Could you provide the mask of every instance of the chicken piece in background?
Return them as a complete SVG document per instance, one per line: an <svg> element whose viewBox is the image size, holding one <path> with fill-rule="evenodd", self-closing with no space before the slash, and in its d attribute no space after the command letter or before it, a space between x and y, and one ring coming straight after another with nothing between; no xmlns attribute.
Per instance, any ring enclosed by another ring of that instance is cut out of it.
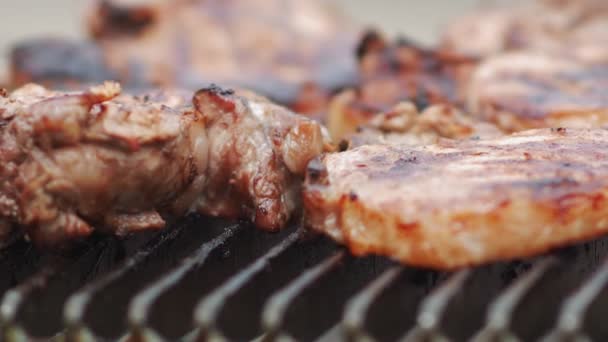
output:
<svg viewBox="0 0 608 342"><path fill-rule="evenodd" d="M502 5L488 5L461 17L453 21L444 31L441 44L444 48L477 57L483 57L497 54L506 51L524 49L545 50L559 49L572 44L583 43L605 44L607 40L605 34L608 29L608 2L601 0L534 0L530 1L504 1Z"/></svg>
<svg viewBox="0 0 608 342"><path fill-rule="evenodd" d="M376 32L369 31L360 43L357 53L359 60L359 80L357 86L334 96L329 105L327 117L327 124L334 141L346 138L379 113L388 111L395 105L403 101L413 101L417 107L423 109L432 104L446 103L461 107L464 103L466 86L469 76L477 61L467 57L438 50L427 49L406 40L400 39L393 43L389 42Z"/></svg>

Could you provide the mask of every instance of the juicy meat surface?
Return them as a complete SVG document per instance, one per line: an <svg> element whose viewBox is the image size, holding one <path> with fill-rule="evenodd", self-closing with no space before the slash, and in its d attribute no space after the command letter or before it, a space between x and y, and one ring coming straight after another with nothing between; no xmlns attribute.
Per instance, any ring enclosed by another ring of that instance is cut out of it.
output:
<svg viewBox="0 0 608 342"><path fill-rule="evenodd" d="M375 144L398 144L423 145L436 143L443 139L485 139L499 136L503 134L495 125L481 121L466 115L458 109L446 104L433 105L421 112L417 110L414 104L410 102L403 102L394 107L391 111L379 114L374 117L364 125L358 128L357 132L348 138L348 148L353 148L364 145Z"/></svg>
<svg viewBox="0 0 608 342"><path fill-rule="evenodd" d="M608 3L603 0L533 0L529 1L505 1L503 5L486 6L455 20L447 26L444 32L442 45L447 49L479 57L492 55L506 51L521 49L549 50L577 43L586 43L605 44L608 27Z"/></svg>
<svg viewBox="0 0 608 342"><path fill-rule="evenodd" d="M533 255L608 232L608 131L601 129L560 129L532 130L494 139L474 141L445 141L438 144L416 147L405 145L370 145L340 153L322 155L309 164L304 191L304 202L307 225L344 243L357 255L375 253L388 256L408 264L447 269Z"/></svg>
<svg viewBox="0 0 608 342"><path fill-rule="evenodd" d="M121 76L136 73L135 77L148 84L175 86L190 89L198 89L203 85L215 82L252 89L284 104L290 104L300 93L300 87L310 81L324 89L332 89L350 80L355 72L354 50L358 33L354 25L323 0L302 1L292 0L248 0L226 1L221 0L165 1L95 0L90 10L88 26L91 36L101 47L108 65Z"/></svg>
<svg viewBox="0 0 608 342"><path fill-rule="evenodd" d="M165 222L160 213L182 214L189 210L189 205L203 189L208 147L203 119L178 93L158 93L137 97L120 94L120 86L115 83L106 83L84 92L74 93L53 92L36 85L27 85L0 99L0 160L0 217L4 223L18 223L23 226L29 238L41 245L55 246L91 234L94 228L110 231L120 235L139 230L163 228Z"/></svg>
<svg viewBox="0 0 608 342"><path fill-rule="evenodd" d="M300 204L301 187L307 164L311 159L329 148L329 138L321 125L314 121L295 114L284 108L274 104L266 99L244 91L234 91L213 87L201 90L194 96L194 106L204 117L210 144L209 149L209 166L207 175L209 182L199 200L197 206L198 210L208 215L247 218L254 222L258 227L269 230L276 230L283 227Z"/></svg>
<svg viewBox="0 0 608 342"><path fill-rule="evenodd" d="M561 52L542 52L524 51L507 53L487 59L477 68L471 79L469 88L468 111L484 120L495 123L506 131L515 131L533 128L550 127L576 127L587 128L605 126L608 122L608 96L604 90L608 84L608 49L601 46L580 45Z"/></svg>
<svg viewBox="0 0 608 342"><path fill-rule="evenodd" d="M367 33L360 43L358 50L359 66L359 80L356 87L345 91L333 97L328 107L327 122L332 138L341 139L354 132L358 126L363 125L378 113L388 111L396 104L403 101L412 101L422 110L430 104L449 103L459 106L464 104L465 97L463 91L476 60L446 51L426 49L409 41L400 39L393 43L387 41L374 31Z"/></svg>

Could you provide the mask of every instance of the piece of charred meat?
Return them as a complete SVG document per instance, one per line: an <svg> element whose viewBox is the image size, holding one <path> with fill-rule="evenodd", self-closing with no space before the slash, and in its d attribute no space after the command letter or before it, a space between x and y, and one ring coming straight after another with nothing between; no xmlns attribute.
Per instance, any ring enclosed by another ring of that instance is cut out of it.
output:
<svg viewBox="0 0 608 342"><path fill-rule="evenodd" d="M215 216L238 217L250 219L256 226L268 230L277 230L285 225L300 203L301 187L307 163L313 158L329 148L329 139L322 126L314 121L295 114L282 107L273 104L266 99L244 91L236 92L215 87L198 91L194 98L195 108L203 115L210 143L209 154L208 183L196 207L200 212Z"/></svg>
<svg viewBox="0 0 608 342"><path fill-rule="evenodd" d="M388 256L408 264L444 269L449 269L499 260L530 256L608 232L608 131L601 129L559 129L533 130L495 139L472 141L451 141L427 146L389 145L369 145L341 153L326 154L309 163L304 191L304 203L307 223L316 230L325 233L348 246L357 255L375 253Z"/></svg>
<svg viewBox="0 0 608 342"><path fill-rule="evenodd" d="M140 79L150 84L176 86L192 89L214 82L252 89L281 103L291 105L300 96L306 96L305 84L312 83L324 92L351 82L356 68L353 53L358 33L355 27L324 0L302 1L293 0L183 1L159 1L95 0L90 11L88 26L93 39L102 47L107 63L122 76L138 71Z"/></svg>
<svg viewBox="0 0 608 342"><path fill-rule="evenodd" d="M364 145L375 144L395 144L424 145L436 143L443 139L486 139L502 135L502 133L495 125L478 120L465 114L455 107L445 104L432 105L422 112L418 111L412 102L402 102L389 111L375 116L346 140L349 149Z"/></svg>
<svg viewBox="0 0 608 342"><path fill-rule="evenodd" d="M573 44L584 43L604 44L607 42L605 33L608 28L608 2L601 0L532 0L534 1L505 2L504 6L497 5L485 7L459 18L445 28L442 45L447 49L478 57L493 55L505 51L523 49L550 50Z"/></svg>
<svg viewBox="0 0 608 342"><path fill-rule="evenodd" d="M115 83L105 83L86 92L72 93L53 92L36 85L27 85L0 99L1 129L0 160L0 214L4 223L19 223L25 230L27 236L39 245L56 246L90 235L94 229L105 230L121 235L134 231L163 228L165 222L161 214L183 214L189 210L191 204L202 190L205 181L208 147L203 119L182 96L176 93L160 93L137 97L120 94L120 86Z"/></svg>
<svg viewBox="0 0 608 342"><path fill-rule="evenodd" d="M507 53L487 59L477 68L470 82L468 105L469 112L485 120L495 123L506 131L517 131L531 128L552 127L602 127L608 125L608 96L604 90L608 84L608 50L601 46L582 45L569 47L567 51L556 52L524 51Z"/></svg>
<svg viewBox="0 0 608 342"><path fill-rule="evenodd" d="M370 31L362 40L358 49L359 67L359 83L355 89L347 90L335 96L329 104L327 122L332 138L337 140L345 137L354 132L358 126L363 125L378 113L388 111L396 104L403 101L412 101L420 108L425 109L429 104L447 103L459 106L464 103L464 89L470 73L477 60L444 51L426 49L406 40L400 39L393 43L388 42L376 32Z"/></svg>

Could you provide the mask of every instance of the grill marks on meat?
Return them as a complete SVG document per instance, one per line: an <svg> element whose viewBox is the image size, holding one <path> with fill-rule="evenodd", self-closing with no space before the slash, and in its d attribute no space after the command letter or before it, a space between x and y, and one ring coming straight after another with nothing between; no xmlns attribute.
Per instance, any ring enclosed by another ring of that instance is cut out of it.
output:
<svg viewBox="0 0 608 342"><path fill-rule="evenodd" d="M7 123L2 129L2 182L1 197L11 204L2 214L4 220L23 224L30 238L39 244L52 246L88 236L94 227L122 234L137 230L163 228L164 221L160 213L184 214L189 208L188 204L202 191L207 163L207 145L203 119L177 94L153 94L143 97L120 95L120 87L114 83L107 83L82 93L56 93L34 85L23 87L2 100L3 118Z"/></svg>
<svg viewBox="0 0 608 342"><path fill-rule="evenodd" d="M236 93L216 87L200 90L194 97L195 108L204 116L210 143L209 167L208 174L210 181L199 200L198 209L204 213L216 216L241 217L250 219L259 227L269 230L276 230L284 226L300 203L301 185L307 164L311 159L324 151L328 145L328 138L318 123L292 113L287 110L251 93L241 91Z"/></svg>
<svg viewBox="0 0 608 342"><path fill-rule="evenodd" d="M608 130L562 129L533 130L495 139L472 141L452 141L426 146L388 145L371 145L340 153L323 155L311 162L304 190L304 202L308 225L317 230L323 232L344 243L356 254L379 253L409 264L442 268L453 268L505 259L524 257L540 253L555 247L594 237L608 231L606 216L608 209Z"/></svg>
<svg viewBox="0 0 608 342"><path fill-rule="evenodd" d="M481 118L495 123L507 131L517 131L531 128L550 127L600 127L608 124L608 97L603 90L608 84L608 60L605 49L589 48L579 46L560 53L525 51L508 53L488 59L481 64L472 77L469 90L469 111Z"/></svg>
<svg viewBox="0 0 608 342"><path fill-rule="evenodd" d="M394 107L391 111L377 115L364 125L358 128L357 132L350 137L347 142L349 148L372 144L393 144L426 145L436 143L444 139L486 139L502 135L502 133L495 125L480 121L465 114L456 108L446 104L432 105L422 112L418 111L413 103L403 102Z"/></svg>
<svg viewBox="0 0 608 342"><path fill-rule="evenodd" d="M403 101L412 101L420 108L424 109L431 104L446 103L461 105L465 97L462 91L472 68L475 64L475 60L445 51L425 49L413 43L402 39L390 44L376 32L369 32L363 38L357 51L359 59L359 85L354 89L348 90L334 97L329 106L327 122L331 134L334 139L341 139L354 132L357 127L364 124L378 113L388 111L396 104Z"/></svg>
<svg viewBox="0 0 608 342"><path fill-rule="evenodd" d="M517 5L507 2L510 6L500 6L486 7L456 20L447 27L444 34L442 44L445 48L478 57L492 55L505 51L523 49L532 49L545 51L581 43L603 44L606 42L605 33L608 28L608 4L602 0L576 0L572 1L554 0L536 0L532 1L523 1Z"/></svg>

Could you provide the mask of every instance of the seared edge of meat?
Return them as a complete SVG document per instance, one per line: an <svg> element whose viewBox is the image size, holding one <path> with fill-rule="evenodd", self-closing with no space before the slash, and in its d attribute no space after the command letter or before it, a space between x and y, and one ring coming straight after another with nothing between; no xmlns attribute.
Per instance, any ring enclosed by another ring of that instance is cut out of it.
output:
<svg viewBox="0 0 608 342"><path fill-rule="evenodd" d="M251 219L258 227L269 230L276 230L283 227L297 208L300 201L302 181L308 161L329 148L329 139L322 126L316 122L298 115L263 98L248 92L228 90L215 86L198 91L194 97L194 105L204 118L210 143L209 154L208 184L199 200L197 207L201 212L216 216L241 217Z"/></svg>
<svg viewBox="0 0 608 342"><path fill-rule="evenodd" d="M501 260L535 255L556 247L595 237L608 231L608 177L608 130L543 129L524 132L502 138L478 141L454 141L421 147L398 145L371 145L340 153L322 155L309 163L304 190L305 219L309 226L345 244L356 255L377 254L388 256L408 264L444 269L449 269Z"/></svg>

